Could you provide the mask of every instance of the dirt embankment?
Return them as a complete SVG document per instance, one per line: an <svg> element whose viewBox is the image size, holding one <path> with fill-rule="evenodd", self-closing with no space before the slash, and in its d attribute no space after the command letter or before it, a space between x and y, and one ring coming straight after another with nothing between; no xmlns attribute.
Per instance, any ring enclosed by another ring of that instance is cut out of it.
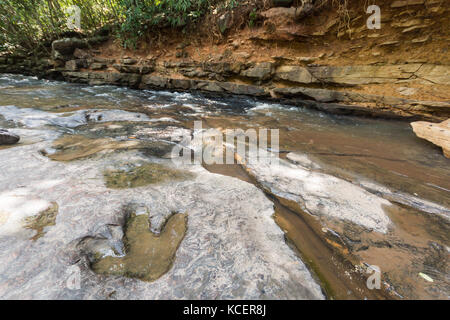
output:
<svg viewBox="0 0 450 320"><path fill-rule="evenodd" d="M450 4L443 0L380 1L368 3L349 0L347 6L338 5L339 1L329 1L323 6L320 1L301 1L315 4L315 8L308 10L303 7L278 7L273 5L286 1L261 2L257 7L245 5L225 13L211 14L196 28L185 34L172 30L165 30L151 36L141 42L136 50L125 50L112 38L89 40L62 39L52 43L52 58L35 59L19 57L0 57L0 72L13 71L91 84L115 84L145 89L149 88L183 90L200 90L216 94L225 93L250 95L295 104L301 104L331 112L392 117L419 118L438 122L450 118L450 57L448 53L450 17ZM370 3L380 6L381 29L368 29L367 20L372 16L365 11Z"/></svg>

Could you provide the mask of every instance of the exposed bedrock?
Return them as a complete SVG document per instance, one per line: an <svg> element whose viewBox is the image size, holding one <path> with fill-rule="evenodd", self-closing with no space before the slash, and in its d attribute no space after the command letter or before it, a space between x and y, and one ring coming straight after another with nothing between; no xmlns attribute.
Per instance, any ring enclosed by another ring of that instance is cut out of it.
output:
<svg viewBox="0 0 450 320"><path fill-rule="evenodd" d="M445 156L450 159L450 119L447 120L438 124L427 122L420 121L411 123L411 125L415 133L418 137L429 141L437 146L441 147Z"/></svg>
<svg viewBox="0 0 450 320"><path fill-rule="evenodd" d="M116 85L139 89L161 89L195 91L217 94L227 94L244 95L283 101L295 105L311 107L332 113L364 115L369 116L410 118L435 122L443 121L450 117L450 104L447 100L433 101L411 99L407 97L416 91L408 85L446 86L450 84L450 66L422 63L335 66L310 64L307 56L300 58L298 64L288 59L274 57L271 61L255 62L246 62L235 58L231 62L217 61L195 61L187 58L182 61L157 61L150 59L109 59L97 57L87 49L88 40L78 39L63 39L54 42L54 47L70 54L55 58L34 60L30 58L0 58L0 72L7 72L37 75L41 77L95 85ZM389 85L387 84L403 85L399 89L404 98L385 95L364 93L360 90L366 86Z"/></svg>

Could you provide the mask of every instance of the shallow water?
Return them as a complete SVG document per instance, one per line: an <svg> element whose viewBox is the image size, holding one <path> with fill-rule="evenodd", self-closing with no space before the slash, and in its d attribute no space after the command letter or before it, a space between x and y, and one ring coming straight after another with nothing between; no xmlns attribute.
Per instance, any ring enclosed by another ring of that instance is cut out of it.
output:
<svg viewBox="0 0 450 320"><path fill-rule="evenodd" d="M88 164L99 171L95 176L100 182L105 171L150 159L163 162L174 143L174 132L178 132L180 136L191 130L195 120L202 120L204 128L258 128L279 129L281 158L287 159L292 152L305 156L314 164L308 171L348 181L360 189L390 202L392 206L384 211L391 222L388 233L358 233L358 244L344 252L355 265L360 262L379 265L385 273L385 280L401 296L408 298L449 298L448 270L449 230L447 222L450 216L450 160L443 157L440 149L416 137L407 122L330 115L298 106L288 106L263 102L243 97L215 98L188 93L140 91L110 86L89 86L42 80L23 76L0 75L0 127L9 128L23 137L17 146L0 149L0 156L11 155L15 148L36 148L35 155L56 163L56 160L75 161L76 165ZM346 220L338 221L330 216L318 216L317 224L333 230L343 237L351 238L357 228ZM295 237L295 218L282 215L278 209L278 222L295 243ZM229 289L239 297L279 297L274 293L283 288L274 288L271 295L244 295L246 285L242 284L239 288ZM27 165L14 158L13 166L24 166L23 175L16 180L26 185ZM47 199L48 202L56 201L59 206L56 227L64 211L63 199ZM428 283L417 275L419 270L435 278L435 283ZM12 179L13 173L8 171L8 159L2 158L6 179ZM0 194L15 186L2 178ZM392 260L401 265L397 268L393 263L386 262L386 257L393 254L398 255ZM188 227L185 241L196 241L189 236L193 231ZM231 172L217 169L212 172L233 176ZM429 258L437 245L439 258ZM227 207L227 199L214 205ZM278 197L283 194L274 190L266 190ZM295 289L285 289L295 297ZM256 180L264 185L263 178L256 176ZM50 235L44 232L41 241ZM177 185L189 182L173 181ZM213 175L216 180L226 177ZM184 247L182 242L179 250L183 253ZM71 141L63 146L60 141ZM296 208L287 208L301 214ZM327 239L327 232L320 237ZM389 246L380 245L384 240ZM178 210L189 214L190 210ZM259 175L258 170L249 171ZM211 203L204 208L213 208ZM349 297L364 297L356 294ZM94 142L95 148L88 147ZM341 298L346 295L336 294Z"/></svg>

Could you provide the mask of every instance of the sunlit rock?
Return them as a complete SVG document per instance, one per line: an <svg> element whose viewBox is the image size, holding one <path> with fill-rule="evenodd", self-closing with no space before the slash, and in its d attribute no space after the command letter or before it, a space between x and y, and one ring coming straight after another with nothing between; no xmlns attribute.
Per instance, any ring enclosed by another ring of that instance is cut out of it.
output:
<svg viewBox="0 0 450 320"><path fill-rule="evenodd" d="M444 155L448 158L450 158L450 119L438 124L427 122L420 121L411 123L413 129L415 134L420 138L427 140L438 146L442 148Z"/></svg>

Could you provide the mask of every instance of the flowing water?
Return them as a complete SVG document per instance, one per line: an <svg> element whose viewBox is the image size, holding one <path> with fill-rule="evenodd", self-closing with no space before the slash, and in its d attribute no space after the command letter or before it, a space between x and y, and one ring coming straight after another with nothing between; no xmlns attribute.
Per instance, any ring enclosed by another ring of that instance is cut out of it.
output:
<svg viewBox="0 0 450 320"><path fill-rule="evenodd" d="M449 298L450 162L437 147L416 137L407 122L330 115L298 106L287 106L241 97L212 97L188 93L139 91L111 86L88 86L41 80L22 76L0 75L0 126L20 135L20 144L0 147L0 298L282 298L319 299L324 297L341 299L356 298ZM249 164L244 161L234 165L175 165L167 155L183 136L194 134L194 121L202 121L203 128L279 129L281 166ZM139 241L127 238L128 219L141 211L149 217L151 231L157 235L176 212L187 216L187 228L175 243L167 244L149 232L158 249L165 248L171 252L156 280L140 259L137 263L126 243ZM139 264L139 276L121 272L93 272L96 261L105 258ZM379 266L381 273L381 288L371 290L365 285L371 266ZM74 290L63 280L73 275L66 270L76 270L81 288ZM48 224L46 212L53 212ZM31 220L40 226L29 226Z"/></svg>

